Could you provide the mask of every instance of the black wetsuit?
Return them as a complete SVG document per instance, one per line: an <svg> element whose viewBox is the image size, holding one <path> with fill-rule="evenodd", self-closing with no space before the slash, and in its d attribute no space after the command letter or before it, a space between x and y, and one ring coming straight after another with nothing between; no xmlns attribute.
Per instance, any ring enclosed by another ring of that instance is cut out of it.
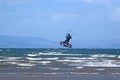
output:
<svg viewBox="0 0 120 80"><path fill-rule="evenodd" d="M63 42L68 45L69 43L69 41L72 37L69 35L67 35L66 38L67 39Z"/></svg>

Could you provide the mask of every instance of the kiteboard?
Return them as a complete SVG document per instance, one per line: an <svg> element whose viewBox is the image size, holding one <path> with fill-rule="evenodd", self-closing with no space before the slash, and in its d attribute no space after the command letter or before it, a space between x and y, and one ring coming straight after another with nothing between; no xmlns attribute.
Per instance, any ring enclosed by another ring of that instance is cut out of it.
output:
<svg viewBox="0 0 120 80"><path fill-rule="evenodd" d="M73 45L69 44L63 42L60 42L60 46L61 45L65 47L72 48L72 46Z"/></svg>

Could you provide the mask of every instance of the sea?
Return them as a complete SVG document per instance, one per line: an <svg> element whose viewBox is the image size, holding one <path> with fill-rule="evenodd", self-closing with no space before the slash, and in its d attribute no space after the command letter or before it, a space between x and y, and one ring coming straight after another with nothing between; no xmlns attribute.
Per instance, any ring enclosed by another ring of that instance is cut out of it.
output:
<svg viewBox="0 0 120 80"><path fill-rule="evenodd" d="M120 74L120 49L90 49L70 48L72 49L64 48L0 48L0 74L3 75L11 75L30 74Z"/></svg>

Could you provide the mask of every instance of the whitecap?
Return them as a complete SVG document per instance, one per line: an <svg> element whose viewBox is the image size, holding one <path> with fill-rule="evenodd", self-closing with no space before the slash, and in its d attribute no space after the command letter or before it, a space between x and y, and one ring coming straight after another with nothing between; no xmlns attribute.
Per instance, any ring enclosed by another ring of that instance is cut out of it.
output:
<svg viewBox="0 0 120 80"><path fill-rule="evenodd" d="M46 65L52 62L50 61L30 61L30 63L35 63L39 64Z"/></svg>
<svg viewBox="0 0 120 80"><path fill-rule="evenodd" d="M92 57L106 57L106 54L97 54L95 55L89 55Z"/></svg>
<svg viewBox="0 0 120 80"><path fill-rule="evenodd" d="M24 57L7 57L8 60L15 60L22 59Z"/></svg>
<svg viewBox="0 0 120 80"><path fill-rule="evenodd" d="M38 56L40 55L38 54L27 54L27 56L33 57Z"/></svg>
<svg viewBox="0 0 120 80"><path fill-rule="evenodd" d="M42 61L39 63L46 64L51 63L51 61Z"/></svg>
<svg viewBox="0 0 120 80"><path fill-rule="evenodd" d="M97 61L91 62L93 61L87 62L85 62L83 66L88 67L120 67L120 65L117 65L115 61L113 60L104 60L102 61Z"/></svg>
<svg viewBox="0 0 120 80"><path fill-rule="evenodd" d="M97 69L95 70L102 71L106 69L103 68L99 68L101 69Z"/></svg>
<svg viewBox="0 0 120 80"><path fill-rule="evenodd" d="M89 57L85 59L91 60L95 60L97 58Z"/></svg>
<svg viewBox="0 0 120 80"><path fill-rule="evenodd" d="M77 60L82 58L79 57L64 57L64 59L70 59Z"/></svg>
<svg viewBox="0 0 120 80"><path fill-rule="evenodd" d="M95 60L96 58L93 57L81 57L81 58L78 58L78 59L80 59L80 60ZM77 58L76 58L77 59Z"/></svg>
<svg viewBox="0 0 120 80"><path fill-rule="evenodd" d="M4 58L0 59L0 61L23 61L23 57L2 57Z"/></svg>
<svg viewBox="0 0 120 80"><path fill-rule="evenodd" d="M37 64L25 63L19 63L16 65L21 66L29 66L27 67L31 66L35 66Z"/></svg>
<svg viewBox="0 0 120 80"><path fill-rule="evenodd" d="M54 58L41 58L44 60L58 60L60 58L56 57Z"/></svg>
<svg viewBox="0 0 120 80"><path fill-rule="evenodd" d="M48 68L51 70L60 70L60 68Z"/></svg>
<svg viewBox="0 0 120 80"><path fill-rule="evenodd" d="M56 61L65 63L63 62L69 62L80 63L84 62L84 60L73 60L66 59L62 60L56 60Z"/></svg>
<svg viewBox="0 0 120 80"><path fill-rule="evenodd" d="M24 61L22 60L17 60L11 59L13 60L9 59L0 59L0 61L5 62L9 61L7 62L12 61Z"/></svg>
<svg viewBox="0 0 120 80"><path fill-rule="evenodd" d="M77 69L81 69L85 67L76 67Z"/></svg>
<svg viewBox="0 0 120 80"><path fill-rule="evenodd" d="M7 62L6 63L14 65L19 63L17 62Z"/></svg>
<svg viewBox="0 0 120 80"><path fill-rule="evenodd" d="M117 57L120 58L120 55Z"/></svg>
<svg viewBox="0 0 120 80"><path fill-rule="evenodd" d="M16 67L19 69L31 69L31 67Z"/></svg>
<svg viewBox="0 0 120 80"><path fill-rule="evenodd" d="M106 57L117 57L117 55L109 55Z"/></svg>
<svg viewBox="0 0 120 80"><path fill-rule="evenodd" d="M46 75L47 74L52 74L57 75L59 73L43 73L41 73Z"/></svg>
<svg viewBox="0 0 120 80"><path fill-rule="evenodd" d="M114 55L102 54L97 54L95 55L89 55L92 57L116 57L118 55Z"/></svg>
<svg viewBox="0 0 120 80"><path fill-rule="evenodd" d="M42 58L36 58L26 57L27 60L42 60Z"/></svg>
<svg viewBox="0 0 120 80"><path fill-rule="evenodd" d="M63 56L61 55L65 56L63 55L70 56L81 56L83 54L67 54L59 52L51 52L45 53L39 52L39 55L58 55L58 56L60 55Z"/></svg>
<svg viewBox="0 0 120 80"><path fill-rule="evenodd" d="M7 49L9 50L5 50L9 52L11 50Z"/></svg>

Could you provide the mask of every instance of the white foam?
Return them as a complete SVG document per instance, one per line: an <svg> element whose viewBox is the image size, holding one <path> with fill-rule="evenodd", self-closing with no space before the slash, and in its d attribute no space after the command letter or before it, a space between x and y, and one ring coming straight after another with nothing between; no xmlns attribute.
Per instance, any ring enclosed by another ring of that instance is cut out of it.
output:
<svg viewBox="0 0 120 80"><path fill-rule="evenodd" d="M63 60L55 60L58 62L70 62L72 60L65 59Z"/></svg>
<svg viewBox="0 0 120 80"><path fill-rule="evenodd" d="M18 64L18 62L5 62L8 64L12 64L13 65Z"/></svg>
<svg viewBox="0 0 120 80"><path fill-rule="evenodd" d="M106 54L97 54L95 55L89 55L92 57L106 57Z"/></svg>
<svg viewBox="0 0 120 80"><path fill-rule="evenodd" d="M53 55L57 54L56 52L52 52L44 53L40 52L37 54L42 55ZM61 53L57 53L59 54Z"/></svg>
<svg viewBox="0 0 120 80"><path fill-rule="evenodd" d="M63 56L61 55L65 56L63 55L75 56L81 56L83 54L68 54L57 52L51 52L45 53L39 52L39 55L59 55Z"/></svg>
<svg viewBox="0 0 120 80"><path fill-rule="evenodd" d="M120 67L120 65L117 65L115 61L113 60L104 60L102 61L95 61L97 62L93 61L95 62L89 61L91 62L85 62L83 66L88 67Z"/></svg>
<svg viewBox="0 0 120 80"><path fill-rule="evenodd" d="M11 50L7 49L9 50L5 50L9 52Z"/></svg>
<svg viewBox="0 0 120 80"><path fill-rule="evenodd" d="M84 60L73 60L66 59L62 60L56 60L56 61L65 63L63 62L69 62L80 63L84 62Z"/></svg>
<svg viewBox="0 0 120 80"><path fill-rule="evenodd" d="M117 57L120 58L120 55Z"/></svg>
<svg viewBox="0 0 120 80"><path fill-rule="evenodd" d="M89 59L83 60L78 60L70 59L72 60L68 59L64 59L62 60L57 60L55 61L62 62L62 63L67 65L70 66L83 67L120 67L119 61L115 60L99 60L95 59L94 61L94 59L90 59L89 61Z"/></svg>
<svg viewBox="0 0 120 80"><path fill-rule="evenodd" d="M118 64L120 64L120 61L117 61L119 62L115 62Z"/></svg>
<svg viewBox="0 0 120 80"><path fill-rule="evenodd" d="M60 70L60 68L48 68L51 70Z"/></svg>
<svg viewBox="0 0 120 80"><path fill-rule="evenodd" d="M27 56L33 57L38 56L40 55L38 54L27 54Z"/></svg>
<svg viewBox="0 0 120 80"><path fill-rule="evenodd" d="M64 59L70 59L77 60L82 58L79 57L64 57Z"/></svg>
<svg viewBox="0 0 120 80"><path fill-rule="evenodd" d="M89 55L92 57L116 57L118 55L114 55L102 54L97 54L95 55Z"/></svg>
<svg viewBox="0 0 120 80"><path fill-rule="evenodd" d="M97 58L91 57L80 57L82 58L78 57L65 57L63 58L67 59L80 60L95 60Z"/></svg>
<svg viewBox="0 0 120 80"><path fill-rule="evenodd" d="M19 69L31 69L31 67L16 67Z"/></svg>
<svg viewBox="0 0 120 80"><path fill-rule="evenodd" d="M41 61L41 63L46 64L51 63L51 61Z"/></svg>
<svg viewBox="0 0 120 80"><path fill-rule="evenodd" d="M8 60L15 60L22 59L24 57L7 57Z"/></svg>
<svg viewBox="0 0 120 80"><path fill-rule="evenodd" d="M46 75L47 74L54 74L55 75L59 73L43 73L41 73Z"/></svg>
<svg viewBox="0 0 120 80"><path fill-rule="evenodd" d="M81 69L85 67L76 67L77 69Z"/></svg>
<svg viewBox="0 0 120 80"><path fill-rule="evenodd" d="M30 67L31 66L35 66L37 64L25 63L19 63L16 65L21 66L26 66Z"/></svg>
<svg viewBox="0 0 120 80"><path fill-rule="evenodd" d="M27 60L42 60L42 58L36 58L26 57Z"/></svg>
<svg viewBox="0 0 120 80"><path fill-rule="evenodd" d="M0 59L0 61L23 61L23 57L2 57L4 58Z"/></svg>
<svg viewBox="0 0 120 80"><path fill-rule="evenodd" d="M71 74L101 74L99 73L93 73L81 72L71 72Z"/></svg>
<svg viewBox="0 0 120 80"><path fill-rule="evenodd" d="M25 60L20 60L8 59L0 59L0 61L5 62L16 61L16 62L19 61L23 61Z"/></svg>
<svg viewBox="0 0 120 80"><path fill-rule="evenodd" d="M99 68L101 69L97 69L95 70L102 71L106 69L103 68Z"/></svg>
<svg viewBox="0 0 120 80"><path fill-rule="evenodd" d="M97 58L90 57L85 58L88 60L95 60Z"/></svg>
<svg viewBox="0 0 120 80"><path fill-rule="evenodd" d="M42 61L38 63L41 63L42 65L46 65L52 62L50 61Z"/></svg>
<svg viewBox="0 0 120 80"><path fill-rule="evenodd" d="M106 57L117 57L117 55L109 55Z"/></svg>
<svg viewBox="0 0 120 80"><path fill-rule="evenodd" d="M43 60L58 60L60 58L56 57L54 58L43 58Z"/></svg>
<svg viewBox="0 0 120 80"><path fill-rule="evenodd" d="M52 62L50 61L30 61L30 63L35 63L39 64L46 65Z"/></svg>

